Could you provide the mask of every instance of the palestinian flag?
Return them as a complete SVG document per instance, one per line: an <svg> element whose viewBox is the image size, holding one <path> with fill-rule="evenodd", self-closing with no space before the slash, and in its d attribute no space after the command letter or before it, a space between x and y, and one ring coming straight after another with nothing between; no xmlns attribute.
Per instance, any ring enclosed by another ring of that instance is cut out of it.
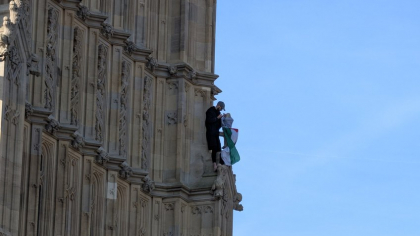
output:
<svg viewBox="0 0 420 236"><path fill-rule="evenodd" d="M236 163L240 160L240 156L235 146L236 143L238 138L238 129L232 128L227 128L223 127L224 138L226 139L230 153L230 164L232 165Z"/></svg>

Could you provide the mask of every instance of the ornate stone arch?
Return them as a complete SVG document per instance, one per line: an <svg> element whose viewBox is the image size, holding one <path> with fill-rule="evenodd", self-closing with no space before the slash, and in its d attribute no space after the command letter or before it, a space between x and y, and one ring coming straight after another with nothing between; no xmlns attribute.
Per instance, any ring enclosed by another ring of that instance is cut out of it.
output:
<svg viewBox="0 0 420 236"><path fill-rule="evenodd" d="M104 177L103 173L95 171L93 175L91 186L91 199L90 208L91 212L90 233L91 236L100 236L104 235L104 216L105 200L104 196L106 196L105 191L104 181Z"/></svg>
<svg viewBox="0 0 420 236"><path fill-rule="evenodd" d="M127 192L127 188L118 184L117 191L116 212L116 221L117 231L117 235L127 235L128 231L128 219L127 214L128 216L128 207Z"/></svg>
<svg viewBox="0 0 420 236"><path fill-rule="evenodd" d="M39 176L37 199L36 206L37 204L37 216L36 231L37 235L44 235L46 236L53 235L54 216L55 196L55 169L56 164L55 157L55 142L46 138L41 145L41 154L38 159L38 178Z"/></svg>

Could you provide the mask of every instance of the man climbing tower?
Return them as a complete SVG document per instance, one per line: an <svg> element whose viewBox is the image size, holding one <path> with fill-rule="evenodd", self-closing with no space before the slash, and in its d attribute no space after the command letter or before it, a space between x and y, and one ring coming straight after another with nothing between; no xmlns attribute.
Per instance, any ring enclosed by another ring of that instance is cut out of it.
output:
<svg viewBox="0 0 420 236"><path fill-rule="evenodd" d="M211 155L214 169L215 172L217 170L217 166L216 159L217 152L221 152L221 145L219 137L219 129L220 129L222 125L221 123L221 119L223 116L220 111L225 110L225 106L224 102L220 101L219 101L216 106L213 106L209 108L206 112L206 118L205 122L206 128L206 136L208 147L208 149L212 151ZM220 160L220 164L224 164L223 160L221 158Z"/></svg>

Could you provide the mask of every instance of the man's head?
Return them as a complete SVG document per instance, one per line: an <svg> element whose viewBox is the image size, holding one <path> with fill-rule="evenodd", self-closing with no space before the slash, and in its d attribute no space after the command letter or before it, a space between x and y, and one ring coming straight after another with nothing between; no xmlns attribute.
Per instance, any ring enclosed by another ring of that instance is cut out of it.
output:
<svg viewBox="0 0 420 236"><path fill-rule="evenodd" d="M225 110L225 105L223 101L219 101L216 106L216 108L218 111Z"/></svg>

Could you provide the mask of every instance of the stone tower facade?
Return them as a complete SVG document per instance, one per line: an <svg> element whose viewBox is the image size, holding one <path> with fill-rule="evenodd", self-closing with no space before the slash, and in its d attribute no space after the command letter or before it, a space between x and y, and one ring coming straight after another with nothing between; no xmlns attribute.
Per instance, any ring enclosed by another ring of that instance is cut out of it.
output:
<svg viewBox="0 0 420 236"><path fill-rule="evenodd" d="M217 173L213 172L210 154L206 145L204 120L206 109L211 106L220 90L213 84L217 77L214 72L215 22L216 0L20 0L10 1L0 0L0 15L3 20L0 32L0 118L1 122L0 145L0 235L27 236L73 236L77 235L96 236L144 236L148 235L171 236L207 236L232 235L232 222L233 210L242 210L240 194L236 190L234 176L230 167L220 166Z"/></svg>

